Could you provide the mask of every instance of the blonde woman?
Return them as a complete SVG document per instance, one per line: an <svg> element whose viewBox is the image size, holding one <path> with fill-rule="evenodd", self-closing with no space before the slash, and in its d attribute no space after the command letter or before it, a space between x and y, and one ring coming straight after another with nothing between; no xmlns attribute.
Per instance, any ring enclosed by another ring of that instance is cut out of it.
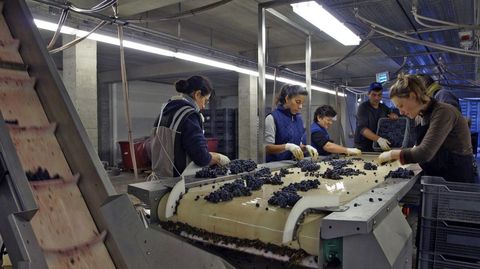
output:
<svg viewBox="0 0 480 269"><path fill-rule="evenodd" d="M474 178L472 160L472 146L470 138L470 133L467 122L457 109L451 105L439 102L433 98L427 96L425 87L423 82L418 76L401 74L395 83L390 89L390 97L392 101L402 114L421 123L416 128L418 138L416 147L399 150L392 150L381 154L377 160L382 163L393 160L399 160L402 164L417 163L421 166L425 175L442 177L446 180L450 181L473 182Z"/></svg>

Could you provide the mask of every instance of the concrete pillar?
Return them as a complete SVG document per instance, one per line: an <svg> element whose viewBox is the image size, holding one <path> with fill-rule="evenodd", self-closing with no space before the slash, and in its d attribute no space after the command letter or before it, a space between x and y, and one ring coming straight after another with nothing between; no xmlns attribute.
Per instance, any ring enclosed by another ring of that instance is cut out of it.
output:
<svg viewBox="0 0 480 269"><path fill-rule="evenodd" d="M257 88L257 77L243 74L239 74L238 89L238 151L239 149L238 158L241 159L248 159L257 160L257 155L258 151L257 144L258 120L257 109L258 109Z"/></svg>
<svg viewBox="0 0 480 269"><path fill-rule="evenodd" d="M84 126L94 148L98 151L98 139L97 116L97 46L96 41L86 39L73 47L63 51L63 80L67 90ZM75 37L63 35L63 42L64 44L72 40Z"/></svg>
<svg viewBox="0 0 480 269"><path fill-rule="evenodd" d="M102 161L107 161L111 165L115 165L115 142L113 139L114 128L113 127L114 120L113 109L113 89L112 84L103 83L98 83L98 88L98 155Z"/></svg>

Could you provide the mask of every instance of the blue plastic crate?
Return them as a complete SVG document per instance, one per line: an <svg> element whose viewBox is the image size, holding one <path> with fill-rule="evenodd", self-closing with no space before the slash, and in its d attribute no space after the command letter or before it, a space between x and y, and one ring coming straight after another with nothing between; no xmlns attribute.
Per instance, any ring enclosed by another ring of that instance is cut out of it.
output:
<svg viewBox="0 0 480 269"><path fill-rule="evenodd" d="M410 125L408 119L403 117L396 120L392 120L388 118L380 118L377 125L377 129L376 133L377 135L386 139L391 143L390 148L403 148L408 147L410 130ZM373 149L376 151L383 151L375 140L373 143Z"/></svg>
<svg viewBox="0 0 480 269"><path fill-rule="evenodd" d="M420 269L480 269L480 264L474 261L462 260L464 261L452 259L453 258L447 255L423 254L418 259L417 268Z"/></svg>
<svg viewBox="0 0 480 269"><path fill-rule="evenodd" d="M465 183L449 182L439 177L422 177L422 186L423 190L422 199L422 217L429 219L433 219L480 224L480 184Z"/></svg>
<svg viewBox="0 0 480 269"><path fill-rule="evenodd" d="M457 222L453 222L441 220L435 220L422 218L421 222L421 226L419 250L422 255L429 254L449 256L451 260L480 262L480 224L476 224Z"/></svg>

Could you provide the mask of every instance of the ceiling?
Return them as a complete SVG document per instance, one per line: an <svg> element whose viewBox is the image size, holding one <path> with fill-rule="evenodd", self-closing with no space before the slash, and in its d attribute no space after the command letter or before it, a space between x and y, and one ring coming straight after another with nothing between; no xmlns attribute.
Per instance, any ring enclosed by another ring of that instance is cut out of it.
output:
<svg viewBox="0 0 480 269"><path fill-rule="evenodd" d="M364 86L375 80L375 73L389 71L393 74L400 69L409 73L428 73L463 97L480 96L480 89L476 86L478 79L477 58L439 51L425 46L400 41L376 33L367 42L366 46L353 55L331 68L313 75L314 79L328 83L347 84L353 86ZM134 29L126 29L126 35L131 38L141 39L147 42L174 47L184 47L191 52L197 49L204 54L212 53L247 62L255 62L257 57L257 16L258 4L267 1L244 0L233 0L221 6L178 20L129 24L155 33L142 33ZM474 24L474 13L479 11L473 0L325 0L319 2L364 39L372 28L355 17L355 11L364 18L399 32L410 33L411 37L453 47L459 47L458 29L432 31L416 22L411 11L413 1L419 2L418 11L421 15L460 24ZM194 74L208 75L217 88L236 87L238 78L235 73L127 49L126 56L129 79L163 82L170 83L179 78ZM305 34L267 13L267 65L300 72L304 72ZM183 11L195 9L220 0L118 0L119 19L138 19L147 20L171 16ZM344 46L312 26L294 13L288 3L274 8L312 33L312 70L326 66L350 52L355 46ZM112 82L119 79L119 52L117 47L98 43L98 69L100 82ZM59 9L36 1L27 1L35 17L57 22L60 13ZM92 28L99 20L71 12L67 24L86 29ZM87 9L101 0L71 0L74 5ZM115 35L115 27L108 25L101 29L106 34ZM53 56L58 66L62 68L61 52ZM52 33L43 32L46 42L51 38ZM102 15L111 16L112 11L108 9Z"/></svg>

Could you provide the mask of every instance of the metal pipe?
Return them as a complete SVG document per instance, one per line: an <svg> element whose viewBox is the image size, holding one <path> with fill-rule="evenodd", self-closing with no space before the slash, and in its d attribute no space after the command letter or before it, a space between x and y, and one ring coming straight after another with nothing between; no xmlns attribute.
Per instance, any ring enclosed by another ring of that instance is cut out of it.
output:
<svg viewBox="0 0 480 269"><path fill-rule="evenodd" d="M311 35L307 35L306 41L305 52L305 72L306 88L308 95L307 99L308 99L307 105L308 105L307 109L306 134L307 144L310 145L311 143L311 138L310 131L311 133L312 111L312 102L311 79Z"/></svg>
<svg viewBox="0 0 480 269"><path fill-rule="evenodd" d="M135 179L138 179L138 173L136 160L136 156L134 146L132 130L131 116L129 106L129 90L127 76L125 59L123 41L123 25L117 25L118 29L118 36L120 43L120 53L121 67L122 85L124 101L126 122L127 123L128 139L129 143L130 155L133 166Z"/></svg>
<svg viewBox="0 0 480 269"><path fill-rule="evenodd" d="M260 4L258 7L258 74L259 72L258 81L258 117L259 127L257 135L258 154L258 158L257 163L264 163L266 159L264 140L265 140L265 105L266 71L265 62L266 40L265 13L265 9Z"/></svg>
<svg viewBox="0 0 480 269"><path fill-rule="evenodd" d="M274 1L264 2L259 4L259 7L262 8L269 8L273 7L278 6L289 4L292 4L300 2L304 2L306 0L272 0Z"/></svg>
<svg viewBox="0 0 480 269"><path fill-rule="evenodd" d="M309 31L300 25L290 19L279 12L273 9L274 8L270 8L265 10L269 12L269 13L273 15L282 21L285 22L293 27L298 30L302 32L307 35L310 35L310 31Z"/></svg>
<svg viewBox="0 0 480 269"><path fill-rule="evenodd" d="M81 13L79 15L106 21L112 24L119 24L124 25L124 28L137 32L142 35L131 35L131 37L137 38L140 40L145 40L146 36L150 35L152 37L158 38L161 40L151 40L150 42L159 42L166 47L170 47L177 51L182 50L195 53L201 55L214 59L224 61L247 68L257 69L257 62L254 60L236 55L229 54L220 50L211 47L185 40L182 40L174 36L154 30L129 23L123 20L114 18L100 14L87 14ZM51 0L31 0L33 1L61 9L69 8L68 6ZM292 71L281 69L278 74L293 79L303 80L304 77ZM321 85L325 87L333 87L330 83L314 80L315 84ZM268 66L265 62L265 68L272 72L276 68L273 66ZM293 4L293 1L288 2Z"/></svg>

